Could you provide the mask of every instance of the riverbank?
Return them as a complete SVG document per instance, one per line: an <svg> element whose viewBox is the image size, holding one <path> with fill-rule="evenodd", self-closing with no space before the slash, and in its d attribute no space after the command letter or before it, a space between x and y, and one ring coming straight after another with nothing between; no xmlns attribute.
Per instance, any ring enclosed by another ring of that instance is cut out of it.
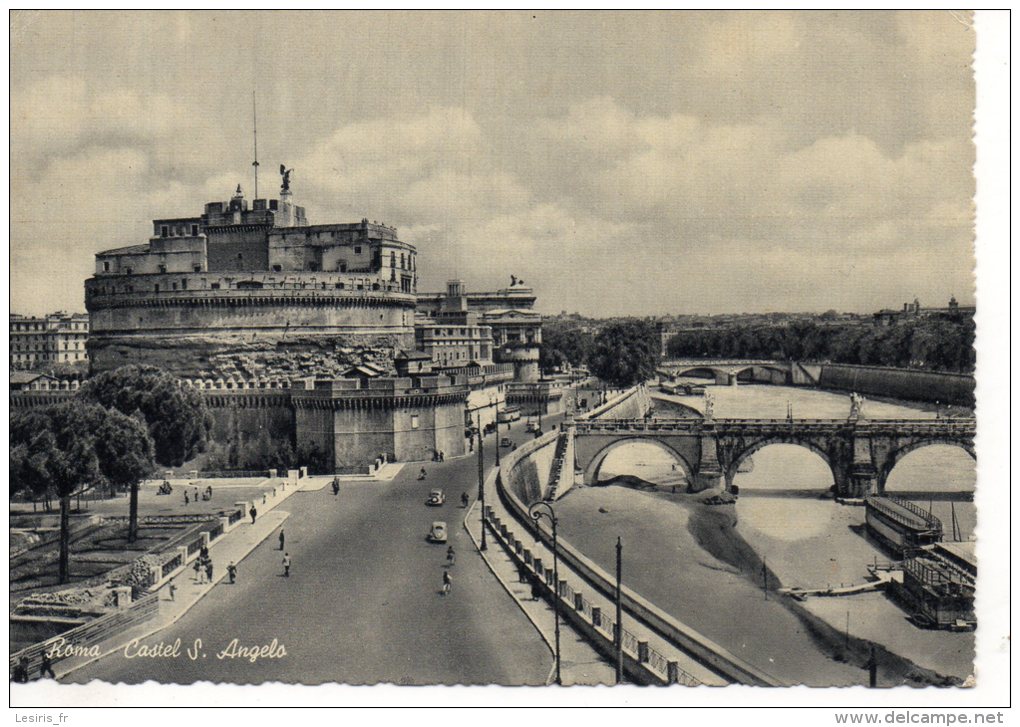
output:
<svg viewBox="0 0 1020 727"><path fill-rule="evenodd" d="M618 486L574 489L557 504L562 535L605 568L613 568L615 536L621 535L624 545L624 582L650 600L751 663L787 683L814 686L845 686L866 684L870 643L852 632L849 639L824 613L775 593L792 563L785 563L785 556L766 554L769 592L763 590L763 561L756 541L745 539L738 525L738 505L708 506L700 503L704 496ZM947 685L963 681L918 664L881 646L877 650L880 685ZM815 537L828 538L821 530Z"/></svg>

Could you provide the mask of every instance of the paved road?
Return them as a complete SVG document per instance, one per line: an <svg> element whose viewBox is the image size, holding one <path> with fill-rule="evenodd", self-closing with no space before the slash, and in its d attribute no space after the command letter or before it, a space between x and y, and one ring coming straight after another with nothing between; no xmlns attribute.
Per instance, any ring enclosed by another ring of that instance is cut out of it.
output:
<svg viewBox="0 0 1020 727"><path fill-rule="evenodd" d="M223 582L174 625L143 642L150 645L182 639L179 657L128 659L119 651L70 675L67 681L84 682L94 678L112 682L140 683L148 679L186 684L198 680L257 683L269 680L293 683L453 683L544 684L553 661L539 634L484 565L461 526L460 492L477 495L477 459L472 456L439 464L427 463L428 480L416 481L420 465L409 464L391 483L345 484L336 499L329 488L296 494L281 507L292 513L285 526L287 550L293 561L290 578L284 578L275 533L240 563L238 584ZM433 520L446 520L457 555L451 596L440 595L446 547L425 542L426 531ZM244 646L283 644L287 655L279 658L217 658L235 637ZM444 487L449 500L443 508L425 507L424 500L431 487ZM185 650L200 638L205 656L191 660ZM486 438L486 460L493 458L495 437ZM524 439L523 423L514 426L515 438Z"/></svg>

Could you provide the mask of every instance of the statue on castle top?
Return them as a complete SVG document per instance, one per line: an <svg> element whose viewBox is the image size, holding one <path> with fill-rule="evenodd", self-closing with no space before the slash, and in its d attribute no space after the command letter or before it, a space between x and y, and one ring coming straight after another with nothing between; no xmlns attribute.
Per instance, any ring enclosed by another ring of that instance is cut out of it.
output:
<svg viewBox="0 0 1020 727"><path fill-rule="evenodd" d="M854 420L862 417L864 398L859 394L855 392L850 393L851 409L849 419Z"/></svg>
<svg viewBox="0 0 1020 727"><path fill-rule="evenodd" d="M289 179L293 169L288 170L284 164L280 164L280 172L282 179L281 192L288 192L290 189L290 184Z"/></svg>
<svg viewBox="0 0 1020 727"><path fill-rule="evenodd" d="M515 275L511 275L511 287L515 286L517 284L517 280Z"/></svg>

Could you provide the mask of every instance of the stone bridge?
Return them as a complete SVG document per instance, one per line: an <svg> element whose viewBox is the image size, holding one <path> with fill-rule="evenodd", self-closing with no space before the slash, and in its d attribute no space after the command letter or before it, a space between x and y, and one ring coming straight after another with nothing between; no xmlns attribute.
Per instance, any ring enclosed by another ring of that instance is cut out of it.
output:
<svg viewBox="0 0 1020 727"><path fill-rule="evenodd" d="M817 365L803 365L797 362L766 360L720 359L665 360L656 370L662 381L675 381L678 377L703 374L713 377L716 385L736 385L739 377L744 377L754 381L783 385L817 385L819 372Z"/></svg>
<svg viewBox="0 0 1020 727"><path fill-rule="evenodd" d="M686 420L599 419L566 423L573 431L576 466L583 471L586 485L597 481L600 468L610 452L629 443L644 442L655 444L670 453L683 469L693 492L723 484L730 490L739 466L748 457L765 446L778 443L801 446L819 455L830 466L838 496L857 497L884 492L888 476L899 461L909 453L924 446L946 444L960 447L974 458L975 419L970 418L946 419L742 419Z"/></svg>

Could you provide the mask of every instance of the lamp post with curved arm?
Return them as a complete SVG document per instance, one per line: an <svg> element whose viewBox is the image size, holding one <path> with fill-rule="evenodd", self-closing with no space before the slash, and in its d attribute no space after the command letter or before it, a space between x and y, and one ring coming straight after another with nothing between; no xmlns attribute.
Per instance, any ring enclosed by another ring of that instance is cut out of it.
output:
<svg viewBox="0 0 1020 727"><path fill-rule="evenodd" d="M552 526L554 578L553 592L554 598L556 678L556 683L561 685L560 618L558 563L557 530L558 519L551 504L544 501L538 501L529 506L528 511L530 517L535 521L537 526L542 516L546 516L550 521Z"/></svg>

